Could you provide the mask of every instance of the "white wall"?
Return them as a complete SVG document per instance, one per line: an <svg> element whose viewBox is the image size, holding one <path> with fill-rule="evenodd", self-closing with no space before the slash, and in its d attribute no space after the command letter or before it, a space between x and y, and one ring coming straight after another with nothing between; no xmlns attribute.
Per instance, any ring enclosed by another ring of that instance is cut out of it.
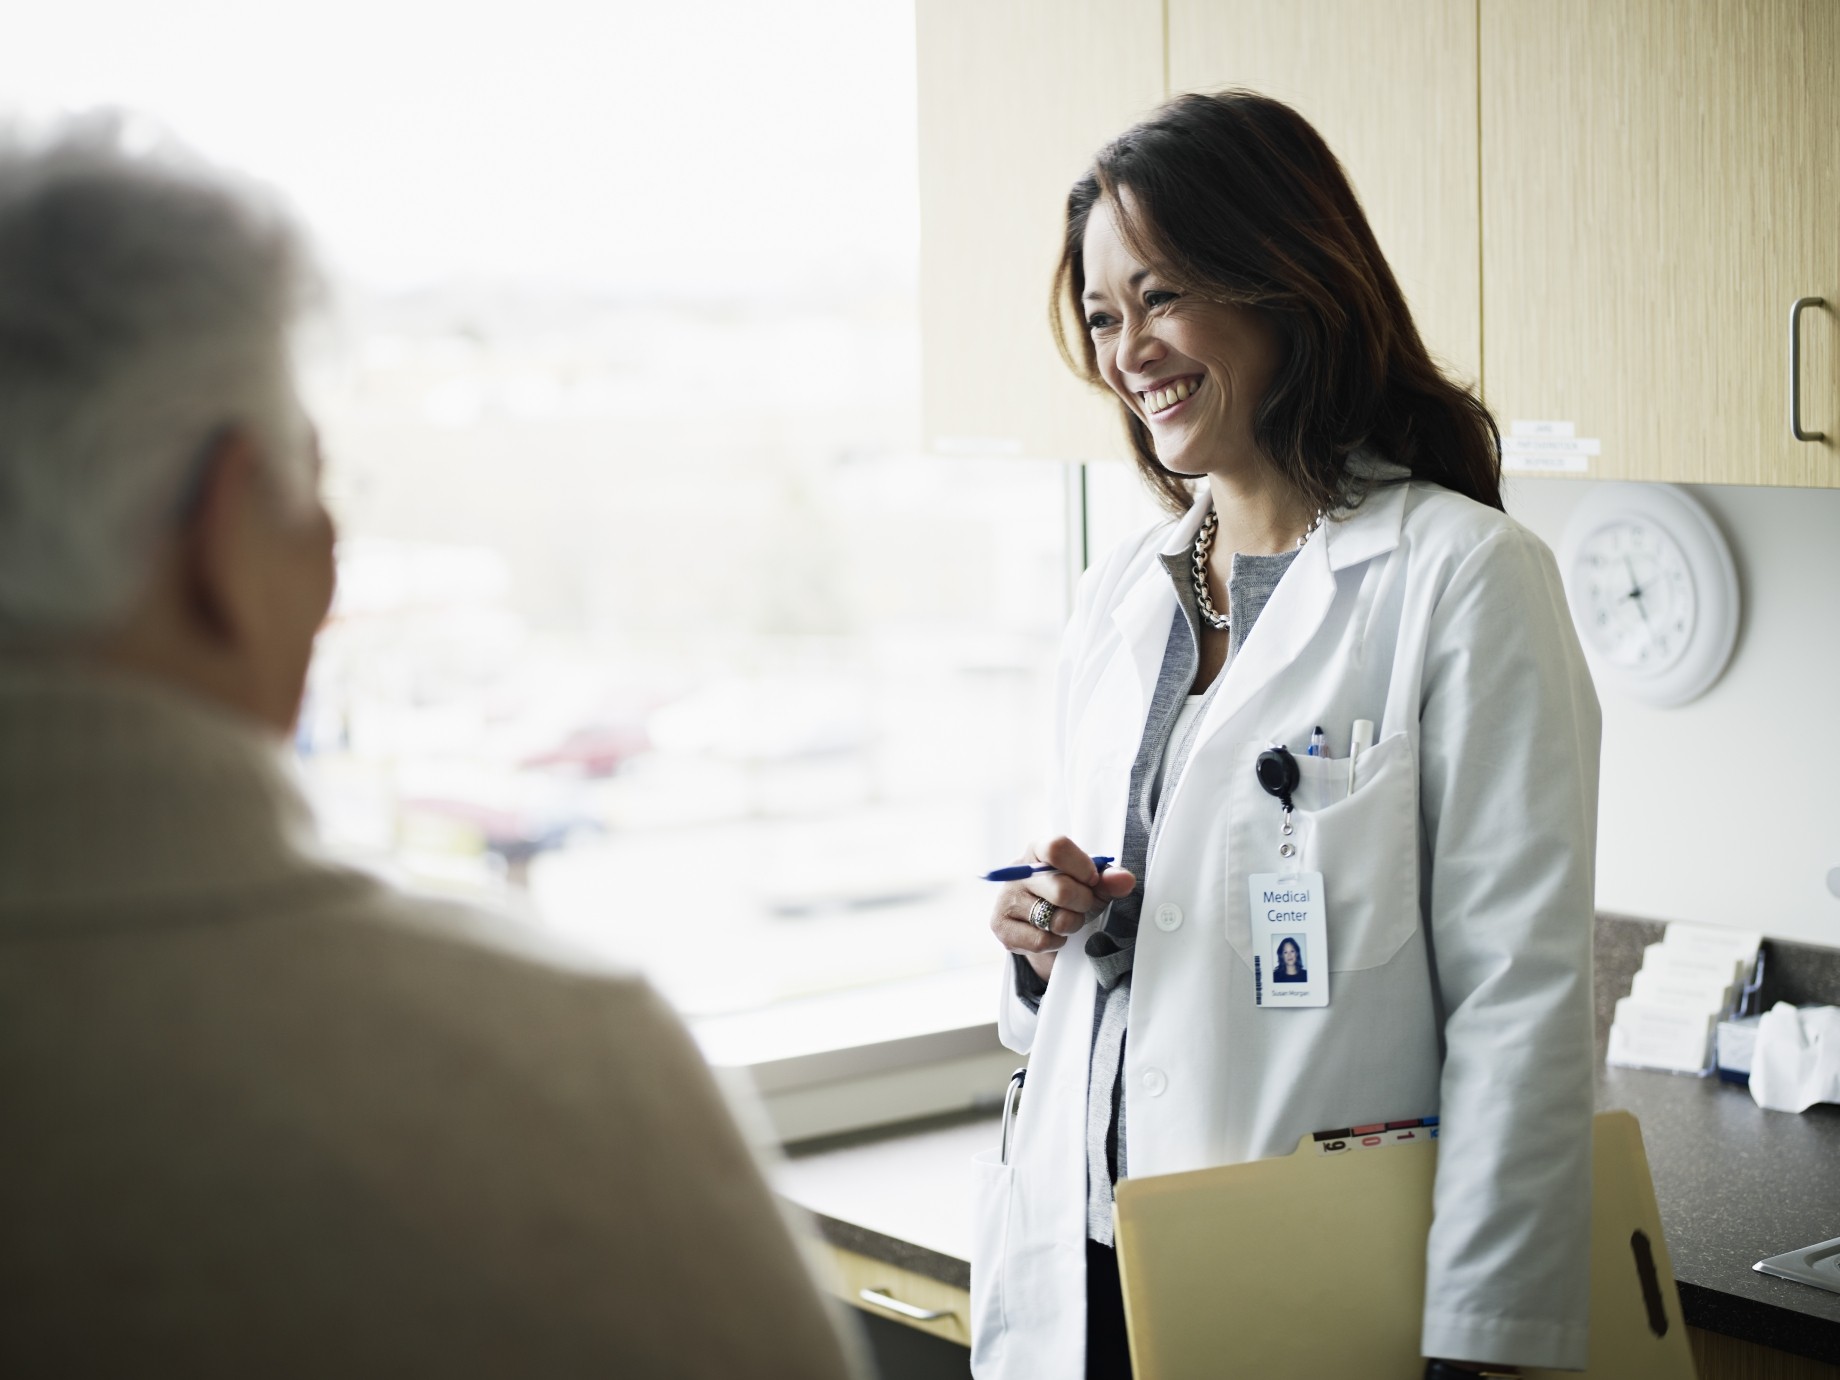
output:
<svg viewBox="0 0 1840 1380"><path fill-rule="evenodd" d="M1828 891L1826 876L1840 860L1840 491L1688 485L1721 526L1733 550L1743 592L1743 622L1734 654L1721 680L1698 700L1673 710L1645 707L1600 686L1604 720L1598 878L1599 908L1656 919L1679 919L1743 926L1777 937L1840 947L1840 900ZM1558 550L1568 515L1591 486L1583 481L1519 478L1509 481L1508 510Z"/></svg>

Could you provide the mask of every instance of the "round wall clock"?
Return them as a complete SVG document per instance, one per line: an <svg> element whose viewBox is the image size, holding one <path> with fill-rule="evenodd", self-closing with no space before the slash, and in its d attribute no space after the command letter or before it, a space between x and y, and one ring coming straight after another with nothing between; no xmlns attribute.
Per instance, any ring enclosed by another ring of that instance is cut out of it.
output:
<svg viewBox="0 0 1840 1380"><path fill-rule="evenodd" d="M1705 509L1678 486L1649 483L1610 483L1594 488L1573 512L1565 531L1560 562L1571 612L1595 677L1638 699L1657 706L1678 706L1698 697L1719 678L1735 645L1740 615L1739 584L1729 546Z"/></svg>

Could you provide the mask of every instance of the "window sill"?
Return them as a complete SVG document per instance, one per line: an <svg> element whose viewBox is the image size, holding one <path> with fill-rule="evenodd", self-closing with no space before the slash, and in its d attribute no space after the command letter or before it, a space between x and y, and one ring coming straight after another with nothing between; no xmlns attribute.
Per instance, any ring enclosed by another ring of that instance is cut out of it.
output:
<svg viewBox="0 0 1840 1380"><path fill-rule="evenodd" d="M1023 1059L999 1044L993 1014L1001 964L990 964L779 1005L769 1009L691 1022L692 1030L710 1064L723 1073L745 1073L761 1102L777 1141L786 1144L945 1113L998 1107L1010 1074Z"/></svg>

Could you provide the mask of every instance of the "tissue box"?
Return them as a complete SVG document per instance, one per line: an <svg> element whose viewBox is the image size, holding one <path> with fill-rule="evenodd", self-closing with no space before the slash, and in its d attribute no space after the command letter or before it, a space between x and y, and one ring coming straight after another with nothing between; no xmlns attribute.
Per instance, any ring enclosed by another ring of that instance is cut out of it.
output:
<svg viewBox="0 0 1840 1380"><path fill-rule="evenodd" d="M1720 1021L1715 1036L1716 1064L1719 1077L1724 1081L1742 1084L1748 1084L1761 1015Z"/></svg>
<svg viewBox="0 0 1840 1380"><path fill-rule="evenodd" d="M1749 1081L1750 1093L1759 1106L1778 1111L1800 1112L1819 1102L1840 1102L1840 1006L1796 1006L1779 1001L1760 1020Z"/></svg>

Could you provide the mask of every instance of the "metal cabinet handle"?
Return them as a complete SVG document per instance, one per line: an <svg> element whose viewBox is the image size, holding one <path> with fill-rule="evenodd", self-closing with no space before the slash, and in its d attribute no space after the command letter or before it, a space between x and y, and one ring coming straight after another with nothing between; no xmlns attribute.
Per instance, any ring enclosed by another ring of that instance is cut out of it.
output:
<svg viewBox="0 0 1840 1380"><path fill-rule="evenodd" d="M895 1313L910 1320L926 1322L939 1320L951 1316L950 1310L928 1310L899 1300L880 1290L866 1288L859 1290L859 1297L863 1302Z"/></svg>
<svg viewBox="0 0 1840 1380"><path fill-rule="evenodd" d="M1803 310L1808 307L1825 307L1825 298L1809 296L1796 299L1792 305L1789 322L1790 420L1793 439L1803 442L1819 442L1825 439L1825 432L1811 432L1804 429L1801 416L1802 388L1801 349L1799 322Z"/></svg>

